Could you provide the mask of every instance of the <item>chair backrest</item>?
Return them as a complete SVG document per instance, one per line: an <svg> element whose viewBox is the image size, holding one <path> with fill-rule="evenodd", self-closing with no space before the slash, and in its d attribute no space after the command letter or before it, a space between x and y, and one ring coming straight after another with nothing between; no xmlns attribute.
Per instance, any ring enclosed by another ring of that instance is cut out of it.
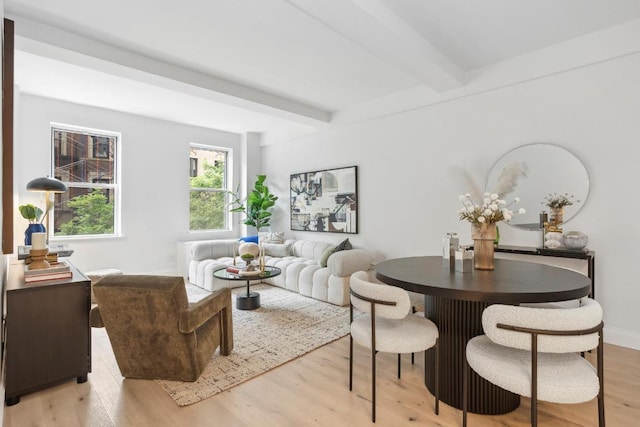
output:
<svg viewBox="0 0 640 427"><path fill-rule="evenodd" d="M568 331L584 330L598 326L602 321L603 316L602 309L599 303L592 299L583 298L578 308L539 308L496 304L488 307L484 310L482 317L483 328L486 335L494 342L501 345L526 350L531 350L531 334L507 330L496 327L500 324L543 330ZM561 336L539 335L538 342L538 352L561 353L580 352L590 350L598 346L599 336L597 332L583 335Z"/></svg>
<svg viewBox="0 0 640 427"><path fill-rule="evenodd" d="M169 375L182 370L195 371L198 365L196 351L197 338L195 333L180 333L179 328L180 313L189 306L183 277L140 275L106 276L93 286L103 324L106 329L123 376L143 377L164 367Z"/></svg>
<svg viewBox="0 0 640 427"><path fill-rule="evenodd" d="M387 305L377 304L375 308L377 316L393 319L402 319L408 315L411 307L410 299L407 291L400 288L384 284L373 283L368 280L368 274L362 270L351 275L350 280L350 287L352 291L351 298L351 304L359 310L366 313L371 313L371 302L358 298L353 292L365 298L394 303L396 305Z"/></svg>

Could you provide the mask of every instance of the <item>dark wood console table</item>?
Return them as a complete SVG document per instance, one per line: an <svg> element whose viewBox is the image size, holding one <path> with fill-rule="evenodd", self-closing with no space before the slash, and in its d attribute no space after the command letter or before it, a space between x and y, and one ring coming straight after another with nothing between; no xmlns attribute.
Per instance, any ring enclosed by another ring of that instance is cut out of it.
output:
<svg viewBox="0 0 640 427"><path fill-rule="evenodd" d="M22 395L54 385L74 378L80 383L87 381L88 374L91 370L91 331L89 325L90 297L90 280L71 265L73 276L67 279L25 284L24 279L24 264L19 260L10 265L5 294L5 357L6 363L5 386L5 399L7 406L18 403Z"/></svg>
<svg viewBox="0 0 640 427"><path fill-rule="evenodd" d="M534 247L503 245L499 245L494 247L495 252L518 254L537 256L543 256L563 258L583 259L587 262L588 273L587 275L591 280L591 291L589 296L595 299L595 252L588 250L575 250L563 248L555 249Z"/></svg>
<svg viewBox="0 0 640 427"><path fill-rule="evenodd" d="M433 392L435 388L435 377L439 375L440 399L453 407L462 408L462 376L466 343L475 336L482 334L482 312L489 305L495 303L511 304L562 301L581 298L589 294L591 286L590 280L582 274L568 269L530 262L501 259L495 259L495 271L473 270L467 273L451 271L443 266L443 259L439 256L428 256L384 260L376 265L376 277L383 282L425 295L425 315L437 325L439 332L439 353L440 367L439 372L435 372L434 349L427 352L426 385ZM494 385L472 372L470 379L470 389L476 391L469 403L469 411L482 414L500 414L510 412L519 406L520 397Z"/></svg>

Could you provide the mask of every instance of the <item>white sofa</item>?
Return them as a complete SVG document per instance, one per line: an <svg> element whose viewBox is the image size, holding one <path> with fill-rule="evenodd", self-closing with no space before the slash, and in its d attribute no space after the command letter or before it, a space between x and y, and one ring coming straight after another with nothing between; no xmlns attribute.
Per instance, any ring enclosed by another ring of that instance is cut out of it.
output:
<svg viewBox="0 0 640 427"><path fill-rule="evenodd" d="M351 274L357 271L367 271L371 269L371 255L367 250L355 248L332 253L327 260L327 267L320 266L321 259L326 250L333 245L329 243L306 240L286 240L283 244L270 243L264 244L266 264L278 267L282 270L281 275L263 281L266 283L281 287L323 301L342 306L349 304L349 282ZM190 249L189 262L189 283L210 291L231 285L228 281L220 280L213 277L213 271L233 264L233 256L238 246L237 240L212 240L193 243ZM237 282L236 285L243 285L245 282Z"/></svg>

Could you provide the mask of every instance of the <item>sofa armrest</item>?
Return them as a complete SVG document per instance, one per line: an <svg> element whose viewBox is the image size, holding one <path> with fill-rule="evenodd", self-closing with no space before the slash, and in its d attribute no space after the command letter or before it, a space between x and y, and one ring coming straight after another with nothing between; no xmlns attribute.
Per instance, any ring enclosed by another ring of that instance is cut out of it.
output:
<svg viewBox="0 0 640 427"><path fill-rule="evenodd" d="M229 288L223 288L194 303L189 303L188 307L180 312L179 323L179 331L182 333L189 333L193 332L211 318L223 310L231 308L231 293Z"/></svg>
<svg viewBox="0 0 640 427"><path fill-rule="evenodd" d="M194 243L189 250L189 258L193 261L201 261L204 259L215 259L225 257L230 257L234 256L234 251L237 250L239 245L237 240L229 239L224 240L202 240L204 241Z"/></svg>
<svg viewBox="0 0 640 427"><path fill-rule="evenodd" d="M366 271L370 269L371 263L371 256L369 252L363 249L352 249L333 253L328 259L327 266L332 275L340 277L347 277L357 271Z"/></svg>

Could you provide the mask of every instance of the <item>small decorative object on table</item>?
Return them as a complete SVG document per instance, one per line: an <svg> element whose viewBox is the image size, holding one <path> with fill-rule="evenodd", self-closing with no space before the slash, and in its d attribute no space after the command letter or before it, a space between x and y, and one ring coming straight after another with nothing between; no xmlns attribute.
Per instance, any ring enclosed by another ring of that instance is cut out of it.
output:
<svg viewBox="0 0 640 427"><path fill-rule="evenodd" d="M31 239L33 244L30 252L31 256L31 262L28 266L29 270L45 269L50 267L50 264L45 259L48 253L48 250L46 246L46 233L42 232L32 233Z"/></svg>
<svg viewBox="0 0 640 427"><path fill-rule="evenodd" d="M514 213L508 208L521 200L516 197L509 205L505 200L501 199L497 193L490 193L486 192L481 203L478 204L473 201L470 194L458 196L463 206L458 212L460 220L466 220L470 222L472 226L472 237L474 241L474 265L475 269L484 270L494 270L494 241L496 238L496 223L502 221L509 221L512 217ZM520 208L518 212L520 215L526 213L525 209Z"/></svg>
<svg viewBox="0 0 640 427"><path fill-rule="evenodd" d="M47 232L42 222L40 221L44 212L38 207L31 204L26 204L19 206L19 211L23 218L27 219L29 221L29 225L25 231L25 245L32 245L32 234L38 232L42 233Z"/></svg>
<svg viewBox="0 0 640 427"><path fill-rule="evenodd" d="M455 253L459 245L459 239L456 232L449 232L443 239L443 266L452 270L455 268Z"/></svg>
<svg viewBox="0 0 640 427"><path fill-rule="evenodd" d="M545 248L556 249L562 247L563 237L561 232L554 231L550 231L545 234L545 239L544 246Z"/></svg>
<svg viewBox="0 0 640 427"><path fill-rule="evenodd" d="M455 252L455 271L460 272L471 272L473 267L474 251L464 246L459 246Z"/></svg>
<svg viewBox="0 0 640 427"><path fill-rule="evenodd" d="M549 193L544 199L542 203L549 207L551 211L550 216L550 221L553 225L558 226L564 222L565 207L573 205L575 203L579 203L581 200L575 200L574 196L567 193L561 194L553 193Z"/></svg>
<svg viewBox="0 0 640 427"><path fill-rule="evenodd" d="M588 242L588 236L582 232L576 231L570 231L564 235L564 243L567 248L574 249L584 249Z"/></svg>

